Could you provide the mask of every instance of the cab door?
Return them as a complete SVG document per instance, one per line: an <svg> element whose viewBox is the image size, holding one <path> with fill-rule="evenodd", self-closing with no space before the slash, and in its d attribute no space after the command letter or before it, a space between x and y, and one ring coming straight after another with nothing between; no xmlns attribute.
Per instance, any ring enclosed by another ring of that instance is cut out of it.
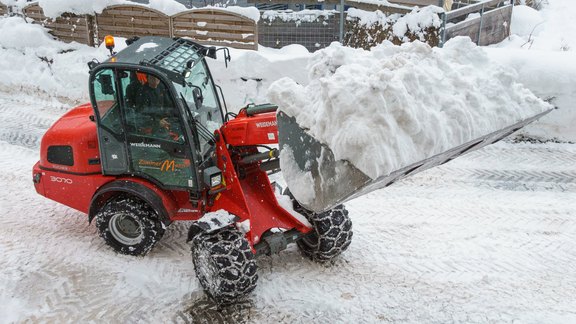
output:
<svg viewBox="0 0 576 324"><path fill-rule="evenodd" d="M95 73L91 81L93 98L98 126L98 132L103 173L109 175L132 175L147 179L166 189L199 190L195 168L192 157L192 145L184 129L179 109L171 95L167 84L158 77L151 74L123 68L103 68Z"/></svg>
<svg viewBox="0 0 576 324"><path fill-rule="evenodd" d="M91 79L90 84L92 91L92 103L97 121L100 155L103 174L108 175L118 175L128 173L128 156L125 143L125 135L122 123L121 108L119 104L118 95L115 79L115 74L113 69L101 69Z"/></svg>
<svg viewBox="0 0 576 324"><path fill-rule="evenodd" d="M165 188L198 190L196 171L192 157L192 141L189 142L179 109L170 92L169 85L153 74L127 69L118 72L123 115L127 144L127 149L130 157L129 168L136 175L153 180Z"/></svg>

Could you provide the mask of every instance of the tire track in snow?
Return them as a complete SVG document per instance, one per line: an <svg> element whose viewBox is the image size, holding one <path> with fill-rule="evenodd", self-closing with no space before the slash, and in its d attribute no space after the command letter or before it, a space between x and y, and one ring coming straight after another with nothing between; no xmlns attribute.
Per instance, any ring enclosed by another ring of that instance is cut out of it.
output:
<svg viewBox="0 0 576 324"><path fill-rule="evenodd" d="M3 122L0 132L0 140L14 145L30 148L37 148L44 133L59 116L49 112L43 106L44 103L38 103L39 107L35 105L23 106L20 101L9 96L0 100L0 112ZM54 103L46 103L49 106Z"/></svg>
<svg viewBox="0 0 576 324"><path fill-rule="evenodd" d="M576 163L576 149L573 144L559 144L555 143L537 144L519 144L503 143L499 143L485 147L478 151L474 151L464 155L465 161L472 162L476 164L481 163L492 166L518 164L529 166L540 165L544 164L549 167L565 167L572 163ZM461 158L450 163L459 165L466 164Z"/></svg>
<svg viewBox="0 0 576 324"><path fill-rule="evenodd" d="M258 287L245 304L224 310L216 308L202 292L195 277L185 239L188 226L184 223L173 223L156 248L145 258L133 258L115 254L100 239L93 225L88 225L84 215L38 196L33 191L30 175L31 165L38 159L37 152L14 139L15 145L0 141L0 150L11 159L0 159L0 206L4 214L0 219L0 301L7 295L27 310L20 314L18 322L199 322L213 321L258 323L265 322L416 322L435 323L458 322L527 322L544 315L575 322L576 275L573 270L576 257L576 199L573 181L562 178L573 176L576 145L533 145L499 144L464 156L443 166L401 181L391 187L353 200L348 205L354 225L355 235L350 249L330 268L303 259L295 245L278 255L258 259L260 279ZM10 125L25 125L26 112L8 120ZM46 113L62 114L61 108L47 107ZM25 129L21 134L33 136L34 129ZM21 111L33 111L26 102ZM2 110L0 116L11 115L10 110ZM38 120L43 128L47 121Z"/></svg>

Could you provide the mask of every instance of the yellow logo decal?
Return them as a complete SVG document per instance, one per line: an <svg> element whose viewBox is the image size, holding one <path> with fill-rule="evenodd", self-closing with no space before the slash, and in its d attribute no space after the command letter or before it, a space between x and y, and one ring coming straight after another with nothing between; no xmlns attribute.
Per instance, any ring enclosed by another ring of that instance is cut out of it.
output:
<svg viewBox="0 0 576 324"><path fill-rule="evenodd" d="M174 171L175 169L175 160L166 160L162 163L161 170L162 171Z"/></svg>

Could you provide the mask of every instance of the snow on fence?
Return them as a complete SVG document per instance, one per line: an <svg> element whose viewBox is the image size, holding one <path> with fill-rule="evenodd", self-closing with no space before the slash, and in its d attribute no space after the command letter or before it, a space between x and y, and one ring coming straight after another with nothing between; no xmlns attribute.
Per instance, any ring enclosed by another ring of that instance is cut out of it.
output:
<svg viewBox="0 0 576 324"><path fill-rule="evenodd" d="M135 36L155 36L178 37L187 36L204 45L217 45L245 49L257 49L258 43L258 34L256 20L225 9L192 9L170 16L149 7L138 5L113 5L106 8L100 14L90 15L77 15L66 13L55 19L47 18L38 4L31 4L22 9L23 14L49 29L52 34L63 41L68 42L75 41L93 46L102 42L104 37L109 34L116 36L129 38Z"/></svg>
<svg viewBox="0 0 576 324"><path fill-rule="evenodd" d="M183 12L172 16L171 21L172 29L174 37L189 37L194 39L200 43L207 45L224 45L236 48L245 49L257 49L258 43L258 29L255 21L239 14L212 8L206 8L202 9L195 9Z"/></svg>
<svg viewBox="0 0 576 324"><path fill-rule="evenodd" d="M110 35L128 38L136 36L162 36L171 37L170 17L157 10L142 6L130 5L112 5L103 10L101 14L96 14L97 31L99 43L101 43L106 35Z"/></svg>
<svg viewBox="0 0 576 324"><path fill-rule="evenodd" d="M171 16L142 5L116 5L108 7L100 14L90 15L65 14L55 19L46 18L37 4L32 4L23 9L24 14L51 29L52 34L65 41L75 41L91 45L98 44L106 34L110 34L125 37L155 35L174 37L187 36L205 45L221 45L244 49L257 49L261 34L263 46L278 47L296 43L304 45L311 51L327 46L330 42L339 39L339 13L333 13L331 17L318 15L316 21L286 20L279 15L274 16L274 21L262 21L258 24L255 19L225 9L207 8L187 10ZM345 4L352 7L346 15L346 23L342 31L343 43L349 46L367 48L374 46L385 40L398 44L415 40L423 41L433 46L441 46L448 40L456 36L468 36L479 45L493 44L501 41L509 35L512 10L514 0L458 0L453 2L451 11L443 13L440 6L451 3L451 0L397 0L383 1L345 0ZM358 9L371 11L373 15L380 16L379 22L366 24L364 18L349 13ZM254 3L261 1L270 2L318 3L317 0L248 0ZM431 10L441 20L423 17L434 24L421 24L422 13ZM323 4L339 4L341 0L323 0ZM414 6L435 5L416 9L408 5ZM399 26L398 22L402 22L406 26ZM294 13L294 18L302 14Z"/></svg>
<svg viewBox="0 0 576 324"><path fill-rule="evenodd" d="M258 22L259 42L263 46L276 48L285 46L296 43L304 46L310 51L314 51L328 46L334 41L339 41L339 21L340 13L336 11L322 10L305 10L301 11L281 10L270 10L262 12L260 21Z"/></svg>
<svg viewBox="0 0 576 324"><path fill-rule="evenodd" d="M443 30L441 44L445 43L448 39L458 36L468 36L478 45L484 46L497 43L509 36L513 4L513 0L483 0L481 1L472 1L464 6L460 7L461 3L455 3L454 7L458 6L458 8L446 13L443 17Z"/></svg>
<svg viewBox="0 0 576 324"><path fill-rule="evenodd" d="M475 42L481 45L498 43L508 36L512 10L512 0L390 0L386 1L364 0L344 0L344 5L350 8L345 13L345 23L342 29L342 41L345 46L358 47L367 49L387 40L397 44L418 40L425 42L432 46L441 46L448 40L456 36L468 36ZM340 28L337 23L341 13L337 12L329 19L319 16L315 21L301 20L299 11L289 14L281 12L274 14L269 11L265 11L259 24L260 41L263 46L279 47L295 43L303 45L312 51L325 47L332 40L339 40ZM247 0L251 4L280 4L287 3L313 5L321 4L327 6L340 4L340 0ZM446 5L450 10L446 12L441 9Z"/></svg>
<svg viewBox="0 0 576 324"><path fill-rule="evenodd" d="M45 16L41 7L37 4L33 4L23 8L22 12L25 16L34 20L34 22L41 24L50 30L51 34L61 40L66 42L70 42L74 41L92 46L94 45L93 22L93 17L86 15L77 15L66 13L54 19Z"/></svg>
<svg viewBox="0 0 576 324"><path fill-rule="evenodd" d="M397 45L418 40L426 43L432 46L437 46L440 40L442 20L440 18L439 14L443 12L439 7L427 7L421 10L414 9L412 12L405 14L387 14L379 10L372 12L350 8L346 20L346 24L344 36L344 44L353 47L368 49L387 40Z"/></svg>

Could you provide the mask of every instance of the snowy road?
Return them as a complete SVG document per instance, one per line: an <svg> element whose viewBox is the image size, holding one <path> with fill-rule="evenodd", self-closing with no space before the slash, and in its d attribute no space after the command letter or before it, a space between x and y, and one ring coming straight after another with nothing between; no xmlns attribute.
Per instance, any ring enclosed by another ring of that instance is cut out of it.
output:
<svg viewBox="0 0 576 324"><path fill-rule="evenodd" d="M497 144L348 203L355 234L351 247L335 265L327 268L303 259L294 245L279 255L259 259L260 275L259 285L248 302L217 311L205 297L196 281L185 238L186 223L172 225L158 246L145 259L117 255L105 246L84 215L38 196L32 187L31 168L38 158L40 135L68 108L54 101L0 93L0 265L0 323L21 322L248 322L261 323L294 322L344 323L361 322L479 323L496 322L545 323L575 323L576 317L576 144Z"/></svg>

